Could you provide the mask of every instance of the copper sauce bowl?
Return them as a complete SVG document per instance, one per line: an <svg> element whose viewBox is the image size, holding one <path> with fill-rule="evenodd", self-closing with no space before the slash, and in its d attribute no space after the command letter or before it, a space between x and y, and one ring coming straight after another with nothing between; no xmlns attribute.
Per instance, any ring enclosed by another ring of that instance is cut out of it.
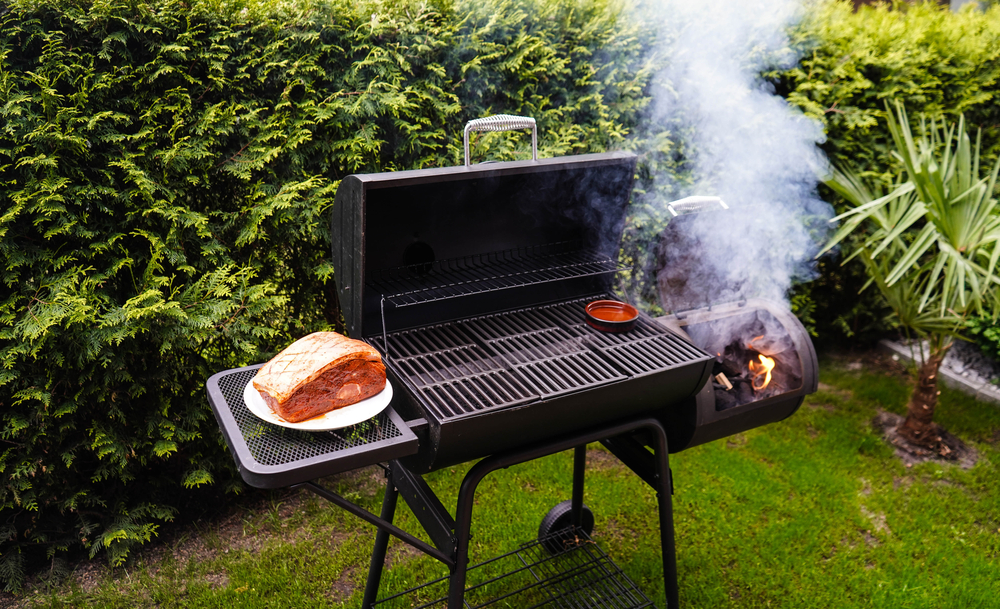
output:
<svg viewBox="0 0 1000 609"><path fill-rule="evenodd" d="M585 310L587 323L593 328L600 331L617 333L630 331L635 327L638 317L638 311L633 305L611 300L598 300L587 303Z"/></svg>

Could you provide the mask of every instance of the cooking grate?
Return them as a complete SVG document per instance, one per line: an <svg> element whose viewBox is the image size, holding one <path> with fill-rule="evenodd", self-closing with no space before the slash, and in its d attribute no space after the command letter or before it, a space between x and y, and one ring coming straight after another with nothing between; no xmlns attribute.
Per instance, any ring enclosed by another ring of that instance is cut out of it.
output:
<svg viewBox="0 0 1000 609"><path fill-rule="evenodd" d="M565 529L541 540L524 544L516 550L471 567L468 572L470 585L466 588L465 606L471 609L487 607L516 607L526 609L552 608L567 609L642 609L656 606L582 530ZM441 578L381 600L374 605L386 609L401 607L421 609L446 607L447 578ZM544 548L553 546L566 548L557 554L551 554Z"/></svg>
<svg viewBox="0 0 1000 609"><path fill-rule="evenodd" d="M381 270L368 286L382 296L385 302L398 308L461 297L582 277L612 274L627 270L609 257L593 251L581 250L576 242L563 242L540 246L524 247L452 259Z"/></svg>
<svg viewBox="0 0 1000 609"><path fill-rule="evenodd" d="M368 420L353 426L333 431L321 432L305 432L279 426L261 420L248 410L243 399L243 390L258 371L254 368L241 370L219 377L218 386L226 404L237 424L251 456L258 464L266 466L281 466L354 448L365 445L398 438L402 435L398 428L390 422L386 411Z"/></svg>
<svg viewBox="0 0 1000 609"><path fill-rule="evenodd" d="M589 298L457 321L445 324L396 332L371 339L372 344L385 355L387 364L409 383L424 404L440 421L551 398L685 365L705 359L707 355L651 320L642 316L634 331L618 334L607 334L595 330L585 323L583 310Z"/></svg>

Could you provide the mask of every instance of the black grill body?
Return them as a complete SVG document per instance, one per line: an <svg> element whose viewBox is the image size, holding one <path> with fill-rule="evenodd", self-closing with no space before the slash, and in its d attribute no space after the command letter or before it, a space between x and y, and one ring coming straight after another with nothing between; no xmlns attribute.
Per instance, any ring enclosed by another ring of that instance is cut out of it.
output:
<svg viewBox="0 0 1000 609"><path fill-rule="evenodd" d="M583 505L587 444L599 441L656 492L666 605L678 606L678 594L671 498L673 483L667 454L788 416L816 386L816 358L806 332L789 312L763 300L697 308L655 321L642 313L632 330L606 334L587 325L584 310L589 301L608 298L622 269L616 261L636 160L634 154L609 154L345 177L337 193L332 227L334 264L342 308L351 336L367 341L382 353L393 388L393 403L376 417L343 429L308 433L259 421L245 406L243 394L259 365L215 374L206 384L211 405L245 481L258 488L297 486L311 491L378 527L362 607L386 606L426 587L379 599L379 585L391 535L448 566L447 596L422 606L466 607L467 573L482 568L491 596L494 583L505 590L482 606L531 601L521 605L645 607L653 605L611 562L589 552ZM470 568L471 521L477 485L491 472L573 448L572 496L542 520L551 524L566 516L573 528L539 533L539 540L511 553ZM770 351L782 360L785 392L721 410L708 380L716 364L714 337L717 326L767 327ZM379 517L317 483L321 477L383 461L387 479ZM419 474L481 457L461 481L454 517ZM400 496L430 538L430 544L392 524ZM508 557L512 566L502 576L484 573ZM511 123L521 129L522 117L490 117L490 125ZM681 260L667 279L684 283ZM685 259L697 260L696 248L676 247ZM703 299L705 293L689 289L684 301ZM475 597L484 589L477 583L467 589Z"/></svg>
<svg viewBox="0 0 1000 609"><path fill-rule="evenodd" d="M332 227L334 263L342 309L351 336L367 341L382 353L396 392L392 406L409 421L424 419L427 426L416 424L420 450L403 462L416 471L428 471L636 414L666 408L695 395L708 379L712 358L683 337L644 315L629 333L602 333L585 324L584 305L608 295L621 268L616 260L637 157L623 152L542 160L345 177L337 193Z"/></svg>

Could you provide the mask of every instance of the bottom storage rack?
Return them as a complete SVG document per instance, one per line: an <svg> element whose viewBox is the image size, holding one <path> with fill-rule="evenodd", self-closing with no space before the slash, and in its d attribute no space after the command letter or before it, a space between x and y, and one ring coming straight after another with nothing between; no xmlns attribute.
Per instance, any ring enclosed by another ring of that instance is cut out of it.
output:
<svg viewBox="0 0 1000 609"><path fill-rule="evenodd" d="M563 529L541 539L524 544L513 551L469 567L464 606L470 609L508 607L522 609L549 608L639 609L656 606L597 545L582 529ZM443 608L447 606L448 577L443 577L377 601L375 606L383 609L398 608Z"/></svg>

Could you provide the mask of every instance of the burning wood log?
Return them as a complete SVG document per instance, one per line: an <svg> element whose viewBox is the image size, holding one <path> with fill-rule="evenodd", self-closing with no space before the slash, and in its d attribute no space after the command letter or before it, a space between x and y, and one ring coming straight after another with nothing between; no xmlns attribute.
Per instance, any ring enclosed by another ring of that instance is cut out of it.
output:
<svg viewBox="0 0 1000 609"><path fill-rule="evenodd" d="M733 385L725 375L725 374L721 372L715 375L715 379L728 391L733 389Z"/></svg>

